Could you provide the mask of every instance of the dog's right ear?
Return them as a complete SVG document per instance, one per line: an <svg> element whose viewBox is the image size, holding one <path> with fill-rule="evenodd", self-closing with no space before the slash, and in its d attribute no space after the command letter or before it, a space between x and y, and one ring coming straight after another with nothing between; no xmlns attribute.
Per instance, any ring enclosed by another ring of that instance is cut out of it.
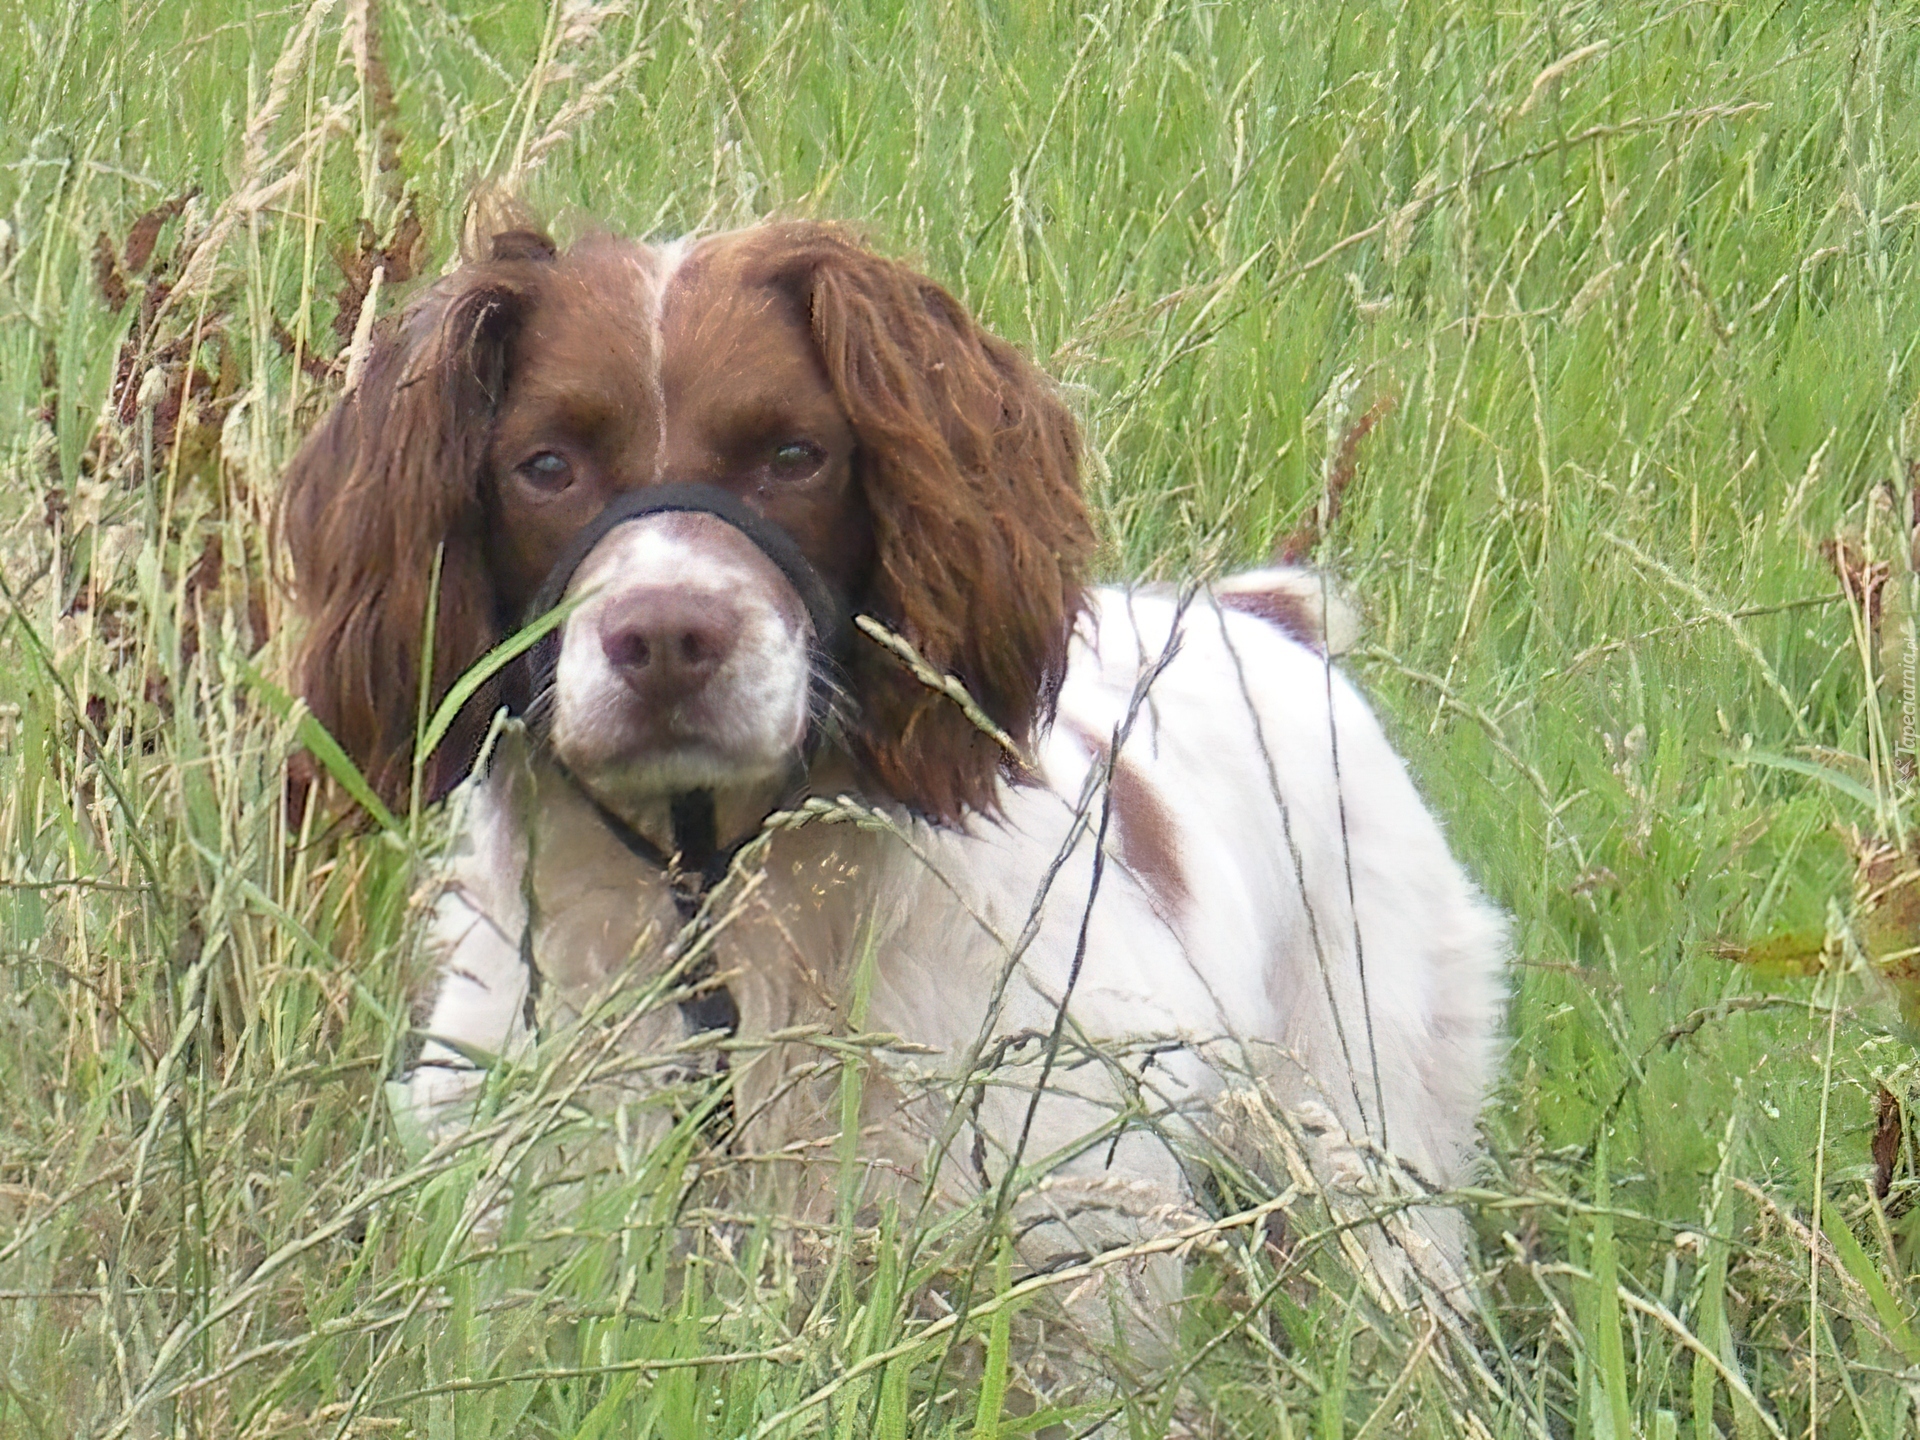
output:
<svg viewBox="0 0 1920 1440"><path fill-rule="evenodd" d="M792 290L808 318L822 368L857 438L856 470L873 527L878 556L866 591L854 601L909 640L935 670L956 675L989 718L1024 747L1052 716L1072 632L1084 605L1085 574L1095 539L1079 487L1080 440L1074 420L1053 386L1019 351L988 332L942 287L830 226L794 221L764 230L774 274ZM930 689L877 647L856 648L848 669L857 717L850 738L861 760L888 795L930 818L951 823L998 808L1001 777L1014 775L1003 752L945 695Z"/></svg>
<svg viewBox="0 0 1920 1440"><path fill-rule="evenodd" d="M497 603L485 560L483 470L496 409L504 395L513 336L533 309L555 246L538 231L514 230L495 236L490 260L464 267L431 288L377 334L361 378L302 447L284 478L278 525L291 559L296 605L308 625L296 662L298 689L308 705L386 801L404 805L411 787L429 609L436 615L425 713L431 714L455 678L501 638ZM473 698L424 770L425 794L444 794L470 767L498 699L491 685Z"/></svg>

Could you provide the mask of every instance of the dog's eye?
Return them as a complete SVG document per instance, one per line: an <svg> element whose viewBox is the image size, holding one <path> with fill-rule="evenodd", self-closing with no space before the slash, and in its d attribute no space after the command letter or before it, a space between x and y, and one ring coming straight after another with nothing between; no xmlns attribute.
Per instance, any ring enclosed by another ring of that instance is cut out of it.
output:
<svg viewBox="0 0 1920 1440"><path fill-rule="evenodd" d="M772 457L773 467L776 472L785 476L798 477L818 469L826 457L823 449L817 445L803 440L788 440L775 446Z"/></svg>
<svg viewBox="0 0 1920 1440"><path fill-rule="evenodd" d="M553 493L566 489L573 481L572 467L564 457L552 451L541 451L516 466L516 473L534 488L546 492Z"/></svg>

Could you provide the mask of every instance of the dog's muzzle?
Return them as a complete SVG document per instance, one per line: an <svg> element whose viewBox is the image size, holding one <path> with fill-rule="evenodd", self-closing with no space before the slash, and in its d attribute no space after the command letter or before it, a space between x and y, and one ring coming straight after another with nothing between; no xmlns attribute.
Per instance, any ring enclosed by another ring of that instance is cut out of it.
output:
<svg viewBox="0 0 1920 1440"><path fill-rule="evenodd" d="M783 575L805 607L811 624L816 661L833 667L842 659L851 631L848 601L823 579L790 535L780 526L747 508L731 493L705 484L675 483L624 492L613 499L569 544L545 579L523 620L530 625L560 605L579 567L608 534L622 524L662 513L703 513L719 519L748 539ZM532 694L539 695L553 682L562 642L559 626L537 641L531 652Z"/></svg>

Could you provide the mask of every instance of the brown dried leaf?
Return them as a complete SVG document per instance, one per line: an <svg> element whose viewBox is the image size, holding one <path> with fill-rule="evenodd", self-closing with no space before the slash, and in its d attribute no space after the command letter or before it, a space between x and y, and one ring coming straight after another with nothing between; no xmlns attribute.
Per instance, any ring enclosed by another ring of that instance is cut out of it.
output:
<svg viewBox="0 0 1920 1440"><path fill-rule="evenodd" d="M1276 563L1286 565L1302 563L1309 558L1319 542L1324 530L1331 529L1338 517L1345 491L1357 475L1357 458L1359 447L1374 427L1390 413L1396 403L1396 397L1390 392L1379 397L1344 433L1325 482L1322 501L1309 510L1295 529L1274 547L1273 556Z"/></svg>
<svg viewBox="0 0 1920 1440"><path fill-rule="evenodd" d="M272 316L269 333L284 354L291 355L300 350L300 369L311 378L324 381L332 376L335 364L324 356L316 353L310 344L304 347L299 347L295 337L277 316Z"/></svg>
<svg viewBox="0 0 1920 1440"><path fill-rule="evenodd" d="M426 240L424 227L414 206L410 203L400 217L382 252L387 266L387 283L397 284L413 279L418 273L426 258Z"/></svg>
<svg viewBox="0 0 1920 1440"><path fill-rule="evenodd" d="M355 245L350 249L336 246L334 258L344 280L335 297L336 311L331 328L342 345L349 342L372 285L375 270L384 269L383 285L392 286L415 278L426 258L425 230L414 207L410 202L395 224L392 234L382 244L369 221L361 219Z"/></svg>
<svg viewBox="0 0 1920 1440"><path fill-rule="evenodd" d="M1920 1024L1920 856L1852 827L1845 833L1855 862L1855 910L1862 947L1876 971L1893 987L1903 1015L1910 1023Z"/></svg>
<svg viewBox="0 0 1920 1440"><path fill-rule="evenodd" d="M1822 541L1819 548L1839 578L1844 592L1853 604L1864 609L1870 629L1877 631L1881 618L1884 588L1889 577L1890 567L1886 561L1869 561L1862 547L1851 537L1836 537Z"/></svg>
<svg viewBox="0 0 1920 1440"><path fill-rule="evenodd" d="M396 175L400 168L400 149L404 137L399 123L399 113L390 72L384 58L382 18L377 0L367 0L362 17L364 50L356 56L356 63L364 65L362 79L372 117L377 121L376 168L384 176Z"/></svg>
<svg viewBox="0 0 1920 1440"><path fill-rule="evenodd" d="M103 300L110 310L117 313L125 306L131 292L119 268L114 246L107 232L103 230L97 235L92 258L95 283Z"/></svg>
<svg viewBox="0 0 1920 1440"><path fill-rule="evenodd" d="M150 209L137 217L128 233L125 248L125 269L136 274L145 272L151 259L160 231L166 222L178 216L198 191L191 190Z"/></svg>
<svg viewBox="0 0 1920 1440"><path fill-rule="evenodd" d="M1712 947L1718 956L1750 967L1767 979L1807 978L1819 973L1823 965L1825 950L1825 935L1808 932L1794 932L1772 936L1751 945L1723 944Z"/></svg>
<svg viewBox="0 0 1920 1440"><path fill-rule="evenodd" d="M1876 1128L1871 1143L1874 1172L1873 1186L1875 1196L1883 1200L1888 1196L1903 1138L1901 1106L1897 1097L1882 1085L1876 1092Z"/></svg>

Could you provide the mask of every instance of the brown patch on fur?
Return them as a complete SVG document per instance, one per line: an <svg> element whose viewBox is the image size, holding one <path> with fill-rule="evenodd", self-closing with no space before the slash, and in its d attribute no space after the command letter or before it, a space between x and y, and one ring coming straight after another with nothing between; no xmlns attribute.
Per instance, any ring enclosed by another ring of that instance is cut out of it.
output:
<svg viewBox="0 0 1920 1440"><path fill-rule="evenodd" d="M1118 826L1119 857L1140 880L1159 907L1171 917L1181 914L1191 898L1181 861L1173 816L1155 789L1122 757L1115 765L1112 779L1115 819Z"/></svg>
<svg viewBox="0 0 1920 1440"><path fill-rule="evenodd" d="M1322 634L1315 608L1291 591L1275 590L1237 590L1219 594L1218 601L1225 608L1249 615L1274 625L1299 642L1317 651L1324 651L1326 637Z"/></svg>
<svg viewBox="0 0 1920 1440"><path fill-rule="evenodd" d="M1123 865L1141 884L1161 914L1170 921L1179 918L1192 898L1183 867L1173 815L1157 791L1123 755L1114 763L1111 780L1112 816L1115 833L1114 853ZM1068 728L1098 764L1105 764L1109 750L1108 740L1071 721Z"/></svg>

